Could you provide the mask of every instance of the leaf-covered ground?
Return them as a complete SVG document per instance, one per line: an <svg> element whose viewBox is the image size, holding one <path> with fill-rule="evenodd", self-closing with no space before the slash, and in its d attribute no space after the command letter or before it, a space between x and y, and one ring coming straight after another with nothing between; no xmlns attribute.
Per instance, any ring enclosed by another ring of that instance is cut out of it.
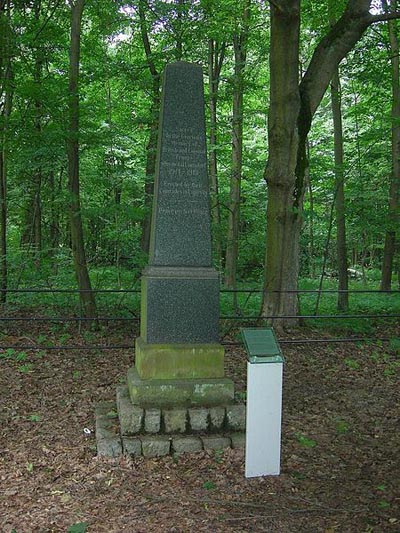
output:
<svg viewBox="0 0 400 533"><path fill-rule="evenodd" d="M278 477L244 479L244 454L237 450L153 459L100 459L95 456L94 407L97 402L114 398L116 385L122 382L134 355L125 351L47 351L0 352L0 425L0 531L10 533L80 531L96 532L201 531L336 532L394 532L400 530L400 416L399 401L400 355L396 343L285 345L282 453L282 474ZM92 343L132 343L131 335L115 328L94 334L25 323L8 327L1 339L2 344L60 343L75 344L87 342L90 335ZM245 391L245 353L239 346L227 348L227 372L235 381L238 391ZM399 330L382 333L399 338ZM294 333L309 336L312 331Z"/></svg>

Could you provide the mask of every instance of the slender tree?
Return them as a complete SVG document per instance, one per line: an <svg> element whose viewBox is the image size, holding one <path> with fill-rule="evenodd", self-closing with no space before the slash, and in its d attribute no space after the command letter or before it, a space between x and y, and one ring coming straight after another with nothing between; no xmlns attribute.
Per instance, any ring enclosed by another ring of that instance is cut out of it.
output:
<svg viewBox="0 0 400 533"><path fill-rule="evenodd" d="M143 251L148 252L150 239L151 213L151 206L153 195L155 169L156 165L157 142L158 132L158 122L160 102L160 74L156 67L148 33L147 24L145 14L145 4L144 0L140 0L139 5L139 11L140 31L147 64L151 77L152 82L151 87L151 100L149 137L146 149L145 189L145 215L142 224L141 247Z"/></svg>
<svg viewBox="0 0 400 533"><path fill-rule="evenodd" d="M13 82L11 41L10 6L10 0L0 0L0 88L1 86L0 96L0 204L0 301L5 304L7 295L6 291L8 284L7 243L7 167L9 151L7 139L8 137L8 128L12 105Z"/></svg>
<svg viewBox="0 0 400 533"><path fill-rule="evenodd" d="M69 77L69 132L67 142L68 168L69 210L71 241L74 261L75 273L80 291L80 297L84 315L90 317L96 317L96 308L94 294L91 290L91 285L88 270L84 242L84 237L80 201L79 158L79 72L80 50L81 24L85 0L76 0L71 3L71 31Z"/></svg>
<svg viewBox="0 0 400 533"><path fill-rule="evenodd" d="M335 173L335 192L336 196L335 200L336 222L336 244L338 275L338 287L339 291L337 305L339 311L348 311L348 273L346 237L345 204L344 179L343 136L342 116L341 103L341 95L339 69L337 68L334 73L331 83L331 102L334 130L334 151Z"/></svg>
<svg viewBox="0 0 400 533"><path fill-rule="evenodd" d="M29 191L29 196L26 209L24 226L21 238L21 243L25 245L32 246L36 252L40 252L42 247L42 204L41 199L42 177L42 164L41 157L36 155L33 161L33 174L30 178ZM42 108L43 104L41 100L41 90L43 71L43 50L37 37L33 51L34 55L33 81L35 89L34 100L34 143L37 153L40 152L40 147L42 140L42 116L43 112ZM34 0L33 7L34 20L37 31L40 27L41 10L42 4L41 0Z"/></svg>
<svg viewBox="0 0 400 533"><path fill-rule="evenodd" d="M241 26L234 33L233 38L234 58L233 97L232 126L232 164L230 186L230 198L228 210L228 225L225 266L225 283L227 287L234 288L236 284L240 212L243 147L243 107L244 85L244 73L246 61L249 19L250 13L250 1L246 0L243 11Z"/></svg>
<svg viewBox="0 0 400 533"><path fill-rule="evenodd" d="M217 258L218 262L222 263L222 247L220 230L221 224L221 212L219 198L218 167L217 147L218 143L217 114L218 93L220 81L220 76L225 56L226 44L210 37L208 45L208 68L209 90L210 131L209 142L209 171L211 195L211 213L214 229L214 239Z"/></svg>
<svg viewBox="0 0 400 533"><path fill-rule="evenodd" d="M391 73L392 95L392 106L391 151L392 167L390 179L388 214L388 229L386 229L382 268L381 290L391 290L393 266L396 248L396 234L399 235L399 226L400 172L400 96L399 43L397 25L395 20L388 20L390 47ZM396 11L398 7L398 0L391 0L389 5L387 0L383 0L386 13L392 13Z"/></svg>

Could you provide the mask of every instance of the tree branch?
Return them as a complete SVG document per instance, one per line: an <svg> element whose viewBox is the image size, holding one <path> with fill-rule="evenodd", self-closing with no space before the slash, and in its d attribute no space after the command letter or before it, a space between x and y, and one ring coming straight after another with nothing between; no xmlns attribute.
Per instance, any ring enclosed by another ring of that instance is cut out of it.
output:
<svg viewBox="0 0 400 533"><path fill-rule="evenodd" d="M303 117L311 124L311 120L328 86L334 71L342 60L360 39L367 28L373 21L373 17L369 12L371 0L349 0L343 14L331 28L327 34L319 43L315 50L308 68L300 84L300 92L301 96Z"/></svg>
<svg viewBox="0 0 400 533"><path fill-rule="evenodd" d="M394 12L376 15L371 15L370 18L371 23L374 23L386 21L400 18L400 12Z"/></svg>
<svg viewBox="0 0 400 533"><path fill-rule="evenodd" d="M159 75L154 62L149 38L146 26L145 12L143 3L143 0L139 1L139 13L140 27L141 33L144 49L150 72L153 77L158 77Z"/></svg>

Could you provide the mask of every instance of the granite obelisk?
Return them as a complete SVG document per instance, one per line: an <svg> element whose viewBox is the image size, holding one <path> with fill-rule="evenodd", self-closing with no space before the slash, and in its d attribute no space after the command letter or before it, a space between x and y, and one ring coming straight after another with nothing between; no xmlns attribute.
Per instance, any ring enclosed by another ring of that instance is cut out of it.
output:
<svg viewBox="0 0 400 533"><path fill-rule="evenodd" d="M135 369L127 375L133 403L150 381L160 380L164 389L171 387L170 403L218 403L218 394L222 403L233 397L233 383L224 377L224 349L218 342L219 300L219 276L212 263L209 185L207 170L204 103L202 70L200 66L182 62L167 65L164 73L152 217L149 263L142 276L141 315L140 337L136 340ZM194 390L210 391L210 397L197 398Z"/></svg>

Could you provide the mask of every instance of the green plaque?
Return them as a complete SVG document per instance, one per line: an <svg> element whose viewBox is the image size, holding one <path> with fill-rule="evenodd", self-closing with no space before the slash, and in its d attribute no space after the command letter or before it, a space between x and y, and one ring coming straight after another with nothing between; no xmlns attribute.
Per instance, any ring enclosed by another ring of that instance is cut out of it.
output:
<svg viewBox="0 0 400 533"><path fill-rule="evenodd" d="M242 336L247 353L247 358L250 363L283 363L284 359L273 329L271 328L246 328L241 330Z"/></svg>

